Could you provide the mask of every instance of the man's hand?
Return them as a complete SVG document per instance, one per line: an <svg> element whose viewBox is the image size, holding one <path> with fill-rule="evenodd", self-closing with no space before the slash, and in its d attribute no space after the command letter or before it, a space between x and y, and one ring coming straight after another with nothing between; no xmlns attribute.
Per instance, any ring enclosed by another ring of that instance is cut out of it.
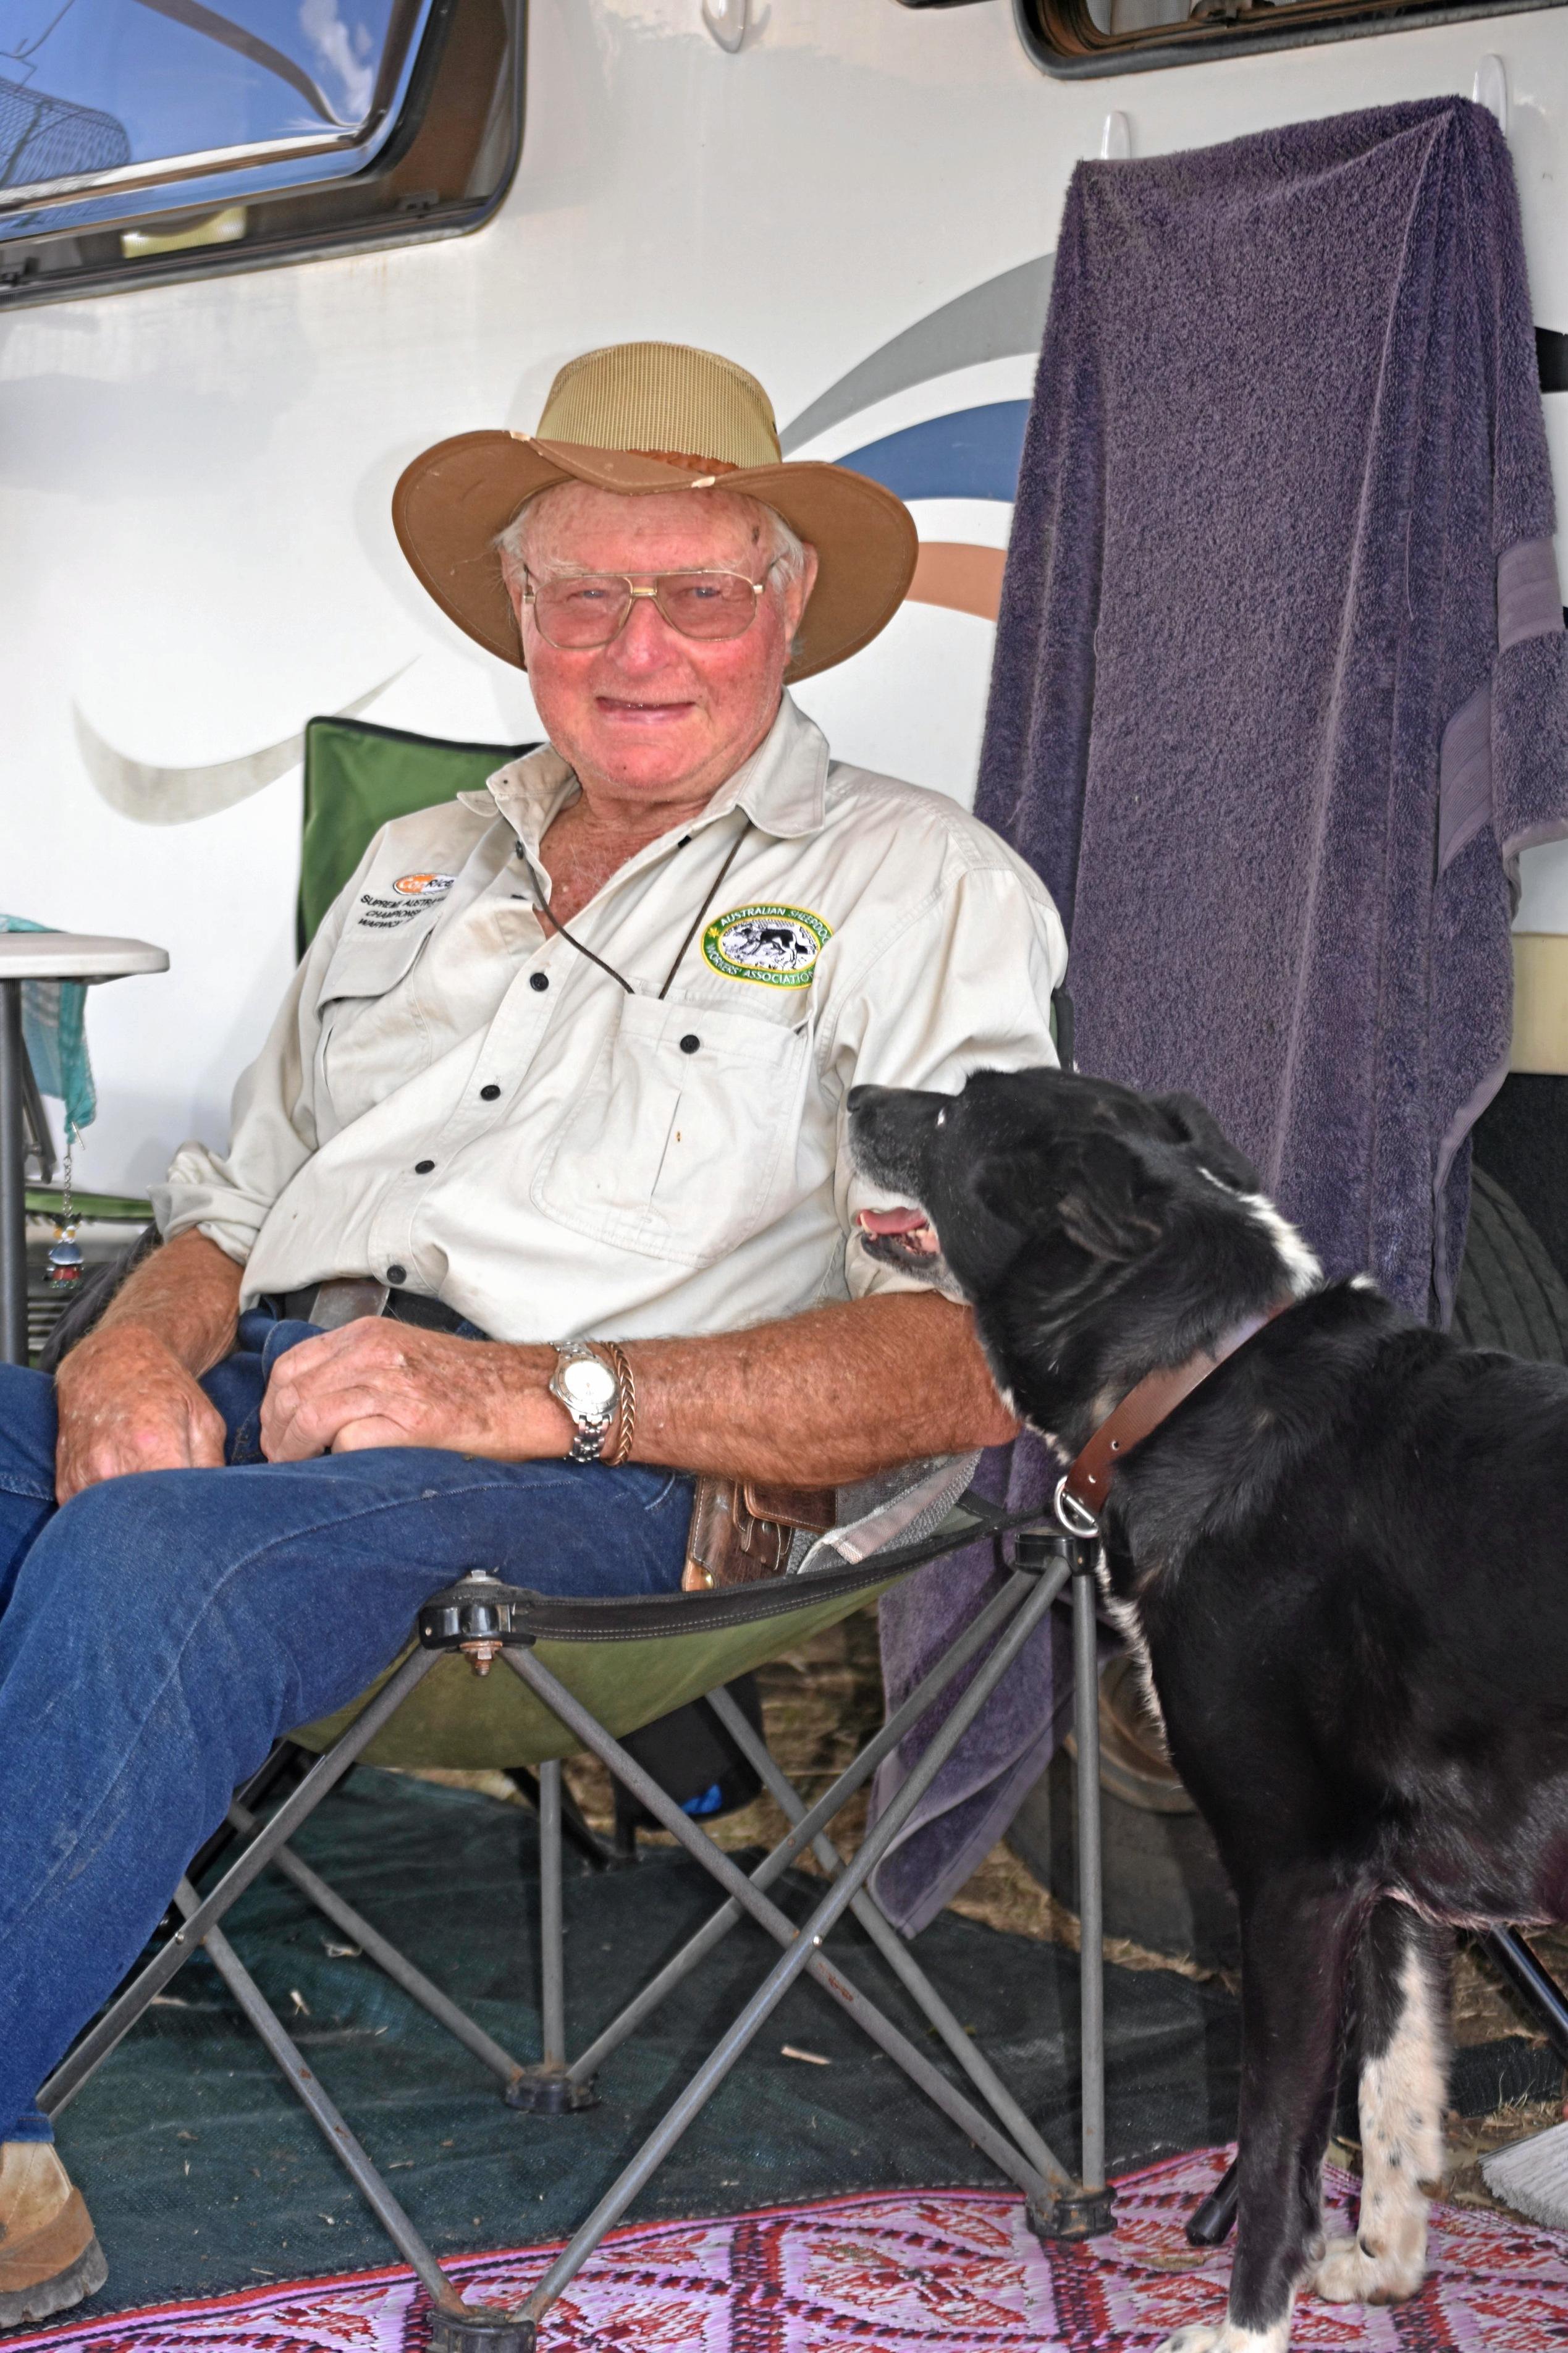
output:
<svg viewBox="0 0 1568 2353"><path fill-rule="evenodd" d="M197 1382L155 1332L126 1319L101 1325L68 1354L56 1378L58 1427L56 1459L57 1499L62 1504L98 1481L142 1471L218 1467L224 1462L225 1424Z"/></svg>
<svg viewBox="0 0 1568 2353"><path fill-rule="evenodd" d="M420 1446L512 1461L565 1456L574 1433L570 1418L546 1388L555 1362L553 1350L468 1340L384 1319L362 1318L296 1345L277 1360L260 1415L262 1449L271 1461L301 1461L321 1454L389 1446Z"/></svg>

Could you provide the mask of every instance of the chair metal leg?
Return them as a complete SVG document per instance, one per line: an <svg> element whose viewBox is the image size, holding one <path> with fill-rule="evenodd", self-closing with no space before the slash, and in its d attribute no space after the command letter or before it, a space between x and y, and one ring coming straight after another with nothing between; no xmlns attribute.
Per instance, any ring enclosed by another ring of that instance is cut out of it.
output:
<svg viewBox="0 0 1568 2353"><path fill-rule="evenodd" d="M1098 1629L1094 1546L1073 1542L1072 1608L1074 1636L1074 1698L1077 1754L1077 1835L1080 1935L1081 2193L1083 2236L1113 2229L1111 2211L1114 2193L1107 2190L1105 2164L1104 2015L1102 1867L1100 1772Z"/></svg>
<svg viewBox="0 0 1568 2353"><path fill-rule="evenodd" d="M539 1771L539 1886L540 1890L542 2061L537 2066L523 2069L502 2094L509 2105L527 2111L554 2115L582 2111L597 2104L589 2081L569 2075L566 2062L563 1900L562 1767L559 1759L542 1762Z"/></svg>
<svg viewBox="0 0 1568 2353"><path fill-rule="evenodd" d="M369 1922L285 1845L272 1853L271 1862L321 1913L360 1947L363 1954L430 2013L458 2041L509 2085L525 2074L524 2066L492 2039ZM259 1827L256 1817L237 1799L228 1811L235 1829L247 1834Z"/></svg>
<svg viewBox="0 0 1568 2353"><path fill-rule="evenodd" d="M870 1835L800 1930L752 1888L731 1862L631 1759L530 1650L504 1649L504 1661L552 1709L584 1745L591 1748L784 1947L777 1963L649 2137L514 2316L537 2323L616 2221L721 2083L795 1979L808 1970L1008 2175L1025 2188L1031 2206L1046 2215L1071 2183L1061 2168L1043 2179L825 1957L821 1949L826 1936L889 1848L944 1763L1048 1609L1068 1576L1066 1563L1041 1578Z"/></svg>
<svg viewBox="0 0 1568 2353"><path fill-rule="evenodd" d="M868 1888L852 1902L851 1912L893 1973L1023 2152L1043 2175L1048 2175L1058 2161L1031 2122L912 1956L904 1938L885 1916ZM709 1703L794 1825L805 1819L805 1805L763 1741L722 1690L708 1694ZM812 1850L829 1880L837 1876L843 1862L824 1832L812 1840Z"/></svg>
<svg viewBox="0 0 1568 2353"><path fill-rule="evenodd" d="M414 2269L434 2302L443 2310L461 2314L464 2308L425 2241L382 2177L219 1927L209 1926L201 1941L237 2002L395 2245ZM174 1902L188 1923L195 1918L201 1905L189 1880L181 1882Z"/></svg>
<svg viewBox="0 0 1568 2353"><path fill-rule="evenodd" d="M777 1844L750 1875L751 1886L761 1893L781 1875L871 1774L993 1634L1023 1602L1034 1586L1033 1576L1016 1574L836 1781L785 1839ZM744 1916L742 1905L731 1897L680 1948L569 2068L573 2077L588 2080L615 2048L641 2024Z"/></svg>
<svg viewBox="0 0 1568 2353"><path fill-rule="evenodd" d="M117 1997L52 2074L38 2094L39 2108L53 2120L78 2093L199 1946L208 1928L216 1924L302 1822L348 1770L360 1753L436 1662L438 1653L417 1646L330 1751L326 1752L240 1855L184 1926L176 1930Z"/></svg>

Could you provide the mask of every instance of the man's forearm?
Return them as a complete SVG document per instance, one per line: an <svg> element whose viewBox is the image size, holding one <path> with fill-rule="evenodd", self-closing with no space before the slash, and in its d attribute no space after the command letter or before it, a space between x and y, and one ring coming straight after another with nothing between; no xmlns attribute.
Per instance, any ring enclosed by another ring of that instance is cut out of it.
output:
<svg viewBox="0 0 1568 2353"><path fill-rule="evenodd" d="M234 1340L244 1270L206 1237L193 1229L158 1249L134 1271L107 1309L97 1329L104 1333L120 1324L134 1324L153 1334L186 1370L198 1377L231 1350Z"/></svg>
<svg viewBox="0 0 1568 2353"><path fill-rule="evenodd" d="M689 1470L807 1486L843 1485L902 1462L1003 1442L1016 1435L1017 1425L996 1394L966 1310L933 1294L900 1294L827 1306L739 1333L629 1344L626 1350L638 1391L634 1459Z"/></svg>

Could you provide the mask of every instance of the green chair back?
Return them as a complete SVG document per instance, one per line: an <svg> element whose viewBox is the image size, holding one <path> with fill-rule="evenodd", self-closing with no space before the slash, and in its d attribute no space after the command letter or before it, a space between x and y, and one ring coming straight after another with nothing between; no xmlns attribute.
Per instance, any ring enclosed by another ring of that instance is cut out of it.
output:
<svg viewBox="0 0 1568 2353"><path fill-rule="evenodd" d="M449 742L339 717L317 717L305 729L304 803L297 947L302 956L325 913L349 879L380 826L395 818L455 798L459 792L482 786L493 771L533 746Z"/></svg>

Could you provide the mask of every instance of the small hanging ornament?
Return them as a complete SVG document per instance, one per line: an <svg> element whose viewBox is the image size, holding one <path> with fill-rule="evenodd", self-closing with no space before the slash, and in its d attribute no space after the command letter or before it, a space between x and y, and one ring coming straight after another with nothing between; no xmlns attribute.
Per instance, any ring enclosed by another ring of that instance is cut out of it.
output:
<svg viewBox="0 0 1568 2353"><path fill-rule="evenodd" d="M47 1281L54 1289L71 1290L81 1281L84 1271L84 1256L77 1241L78 1224L72 1197L71 1152L68 1135L62 1167L61 1208L56 1219L57 1238L47 1256Z"/></svg>

